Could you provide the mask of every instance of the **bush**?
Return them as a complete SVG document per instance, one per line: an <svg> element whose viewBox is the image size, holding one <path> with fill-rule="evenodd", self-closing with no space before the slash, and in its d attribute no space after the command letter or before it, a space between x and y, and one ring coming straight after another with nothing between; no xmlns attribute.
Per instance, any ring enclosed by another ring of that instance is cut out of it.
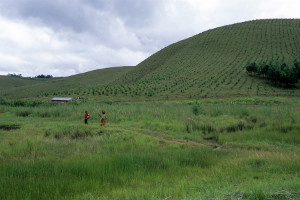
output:
<svg viewBox="0 0 300 200"><path fill-rule="evenodd" d="M194 105L192 108L192 110L193 114L197 116L198 115L199 115L202 110L200 106L198 105Z"/></svg>
<svg viewBox="0 0 300 200"><path fill-rule="evenodd" d="M32 113L32 111L26 110L17 110L16 112L16 116L27 117L31 115Z"/></svg>
<svg viewBox="0 0 300 200"><path fill-rule="evenodd" d="M205 124L201 126L201 129L204 135L205 134L214 133L218 131L211 125L209 124Z"/></svg>
<svg viewBox="0 0 300 200"><path fill-rule="evenodd" d="M44 103L42 101L34 100L8 100L1 98L0 99L0 105L5 105L15 107L35 107L40 105Z"/></svg>
<svg viewBox="0 0 300 200"><path fill-rule="evenodd" d="M280 64L279 63L275 64L274 65L271 61L269 64L263 63L259 65L258 65L254 62L255 63L247 64L245 67L248 73L252 75L254 74L255 75L264 77L276 84L283 84L286 86L290 85L294 85L299 82L300 78L300 64L299 62L295 60L293 65L289 66L285 63L284 62Z"/></svg>
<svg viewBox="0 0 300 200"><path fill-rule="evenodd" d="M258 66L254 61L253 63L247 64L246 67L247 72L252 75L257 73L258 71Z"/></svg>
<svg viewBox="0 0 300 200"><path fill-rule="evenodd" d="M8 101L5 99L4 98L0 98L0 105L9 105L9 101Z"/></svg>
<svg viewBox="0 0 300 200"><path fill-rule="evenodd" d="M57 127L59 128L51 129L46 129L44 132L44 136L47 137L52 136L57 139L61 139L62 138L67 137L71 139L83 139L89 136L92 136L93 134L91 130L84 127Z"/></svg>
<svg viewBox="0 0 300 200"><path fill-rule="evenodd" d="M264 76L265 78L267 76L269 68L271 67L269 66L273 64L268 64L264 63L262 64L261 65L258 69L258 74L260 74Z"/></svg>

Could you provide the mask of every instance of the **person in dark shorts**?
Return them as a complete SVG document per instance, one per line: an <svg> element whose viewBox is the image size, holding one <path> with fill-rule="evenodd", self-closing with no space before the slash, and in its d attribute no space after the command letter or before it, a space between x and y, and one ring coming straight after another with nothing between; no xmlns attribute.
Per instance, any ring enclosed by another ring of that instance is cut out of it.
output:
<svg viewBox="0 0 300 200"><path fill-rule="evenodd" d="M84 120L85 124L88 124L88 120L90 116L89 115L87 111L85 111Z"/></svg>

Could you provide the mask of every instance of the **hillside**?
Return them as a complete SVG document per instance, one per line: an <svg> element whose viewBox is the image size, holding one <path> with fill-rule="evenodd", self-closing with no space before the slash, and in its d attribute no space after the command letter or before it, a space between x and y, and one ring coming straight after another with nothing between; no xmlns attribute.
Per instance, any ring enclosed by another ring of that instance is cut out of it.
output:
<svg viewBox="0 0 300 200"><path fill-rule="evenodd" d="M299 89L290 90L278 88L272 86L264 80L247 76L244 66L249 62L279 62L283 61L291 64L295 59L300 60L300 19L276 19L274 20L258 20L235 24L222 27L207 31L169 46L156 53L141 63L134 69L117 81L117 83L131 83L126 87L131 88L132 94L144 95L160 97L176 97L174 98L233 96L231 95L243 96L256 95L260 96L277 95L299 95Z"/></svg>
<svg viewBox="0 0 300 200"><path fill-rule="evenodd" d="M78 91L91 87L99 87L103 85L107 84L119 77L133 68L134 67L115 67L111 68L108 68L96 70L68 77L63 78L45 79L31 79L15 77L0 76L0 83L5 82L11 83L15 83L18 87L14 87L1 84L0 89L0 96L8 98L22 98L42 96L55 95L60 95L64 96L69 95L77 95Z"/></svg>
<svg viewBox="0 0 300 200"><path fill-rule="evenodd" d="M139 99L181 99L215 97L246 96L300 96L299 88L284 89L271 85L266 79L248 76L244 65L253 62L284 62L291 65L295 59L300 61L300 19L268 19L266 20L257 20L229 25L209 30L166 47L129 70L121 68L119 73L101 70L46 83L29 87L25 85L22 90L17 89L1 92L3 96L14 97L24 97L24 90L28 94L44 96L55 96L59 94L89 96L93 98L126 100Z"/></svg>
<svg viewBox="0 0 300 200"><path fill-rule="evenodd" d="M0 74L0 91L3 90L7 90L23 86L29 86L37 84L43 83L49 80L50 79L41 79L25 78L10 76L1 76Z"/></svg>

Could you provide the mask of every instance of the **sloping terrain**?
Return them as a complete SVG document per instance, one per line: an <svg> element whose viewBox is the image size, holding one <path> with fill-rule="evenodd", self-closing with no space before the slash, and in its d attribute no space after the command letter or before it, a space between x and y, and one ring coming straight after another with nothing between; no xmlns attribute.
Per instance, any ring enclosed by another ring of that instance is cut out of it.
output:
<svg viewBox="0 0 300 200"><path fill-rule="evenodd" d="M1 95L11 97L23 97L29 94L43 96L54 96L61 94L80 96L90 96L94 98L102 98L123 100L144 99L181 99L215 97L246 96L300 96L299 88L286 89L273 86L266 79L248 76L244 65L254 62L268 62L293 64L294 60L300 60L300 19L269 19L250 21L221 27L209 30L166 47L148 58L136 66L129 69L123 68L98 70L79 75L32 86L26 86L22 89L5 90ZM110 70L119 70L118 73Z"/></svg>
<svg viewBox="0 0 300 200"><path fill-rule="evenodd" d="M43 83L49 80L50 79L43 79L29 78L25 78L10 76L1 76L0 74L0 91L3 90L7 90L23 86L29 86L37 84Z"/></svg>
<svg viewBox="0 0 300 200"><path fill-rule="evenodd" d="M141 63L133 70L121 78L118 82L123 82L132 83L132 87L142 95L145 93L152 96L198 97L202 97L236 95L294 95L299 94L299 89L290 90L277 88L272 86L264 80L247 76L244 66L250 62L284 62L292 64L295 59L300 60L300 19L279 19L277 20L259 20L246 22L222 27L207 31L169 46L153 55Z"/></svg>
<svg viewBox="0 0 300 200"><path fill-rule="evenodd" d="M33 79L29 79L14 77L10 77L0 76L0 83L5 82L2 80L13 82L17 82L19 87L15 88L10 87L7 89L1 85L0 88L0 96L10 98L21 98L41 96L48 96L49 94L66 96L67 95L73 95L77 93L77 91L91 87L98 87L109 83L125 73L132 69L134 67L115 67L109 68L96 70L72 76L63 78L57 78L45 80ZM32 82L31 86L26 82Z"/></svg>
<svg viewBox="0 0 300 200"><path fill-rule="evenodd" d="M162 98L186 98L232 96L272 96L299 95L300 89L284 89L273 86L265 80L248 76L244 67L247 63L254 62L284 62L292 64L295 59L300 60L300 19L273 19L271 20L258 20L235 24L222 27L207 31L169 46L156 53L141 63L133 70L123 76L108 90L118 94L125 94L136 97L143 96Z"/></svg>

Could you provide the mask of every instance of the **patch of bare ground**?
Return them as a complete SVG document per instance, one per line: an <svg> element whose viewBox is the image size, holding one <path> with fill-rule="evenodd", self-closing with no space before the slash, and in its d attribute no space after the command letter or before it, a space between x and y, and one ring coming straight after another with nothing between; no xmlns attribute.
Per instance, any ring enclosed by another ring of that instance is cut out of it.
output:
<svg viewBox="0 0 300 200"><path fill-rule="evenodd" d="M20 129L20 126L13 126L5 125L1 125L0 128L0 130L11 131L11 130Z"/></svg>

